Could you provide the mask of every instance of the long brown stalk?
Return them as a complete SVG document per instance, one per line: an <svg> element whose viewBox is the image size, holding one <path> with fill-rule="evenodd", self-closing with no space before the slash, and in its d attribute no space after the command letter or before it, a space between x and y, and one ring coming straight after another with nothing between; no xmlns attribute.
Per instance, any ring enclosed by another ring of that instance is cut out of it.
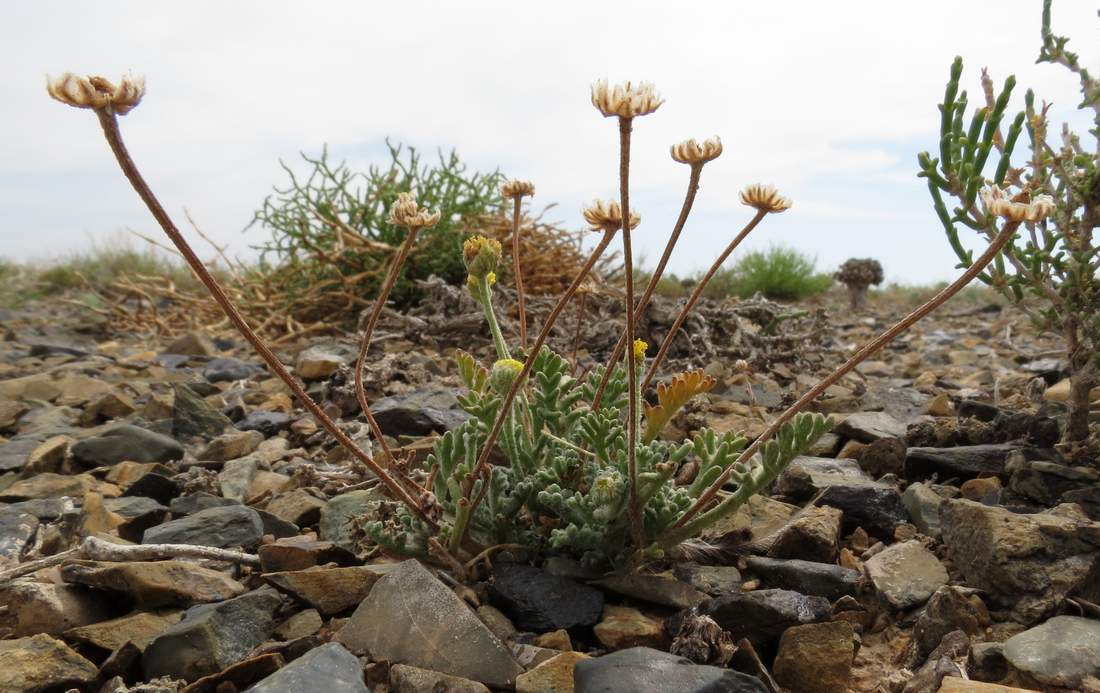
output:
<svg viewBox="0 0 1100 693"><path fill-rule="evenodd" d="M140 173L123 142L115 114L108 108L96 108L96 113L108 143L125 176L168 237L229 319L276 376L280 378L326 430L357 459L375 474L391 493L431 526L438 526L422 509L420 503L409 494L404 487L345 433L338 426L310 396L248 324L178 230Z"/></svg>
<svg viewBox="0 0 1100 693"><path fill-rule="evenodd" d="M514 202L512 232L512 244L513 270L517 296L520 346L525 350L527 345L527 324L525 306L525 299L520 250L520 227L522 196L517 195L513 198Z"/></svg>
<svg viewBox="0 0 1100 693"><path fill-rule="evenodd" d="M1002 230L982 254L959 278L877 337L864 345L846 361L807 392L785 411L739 456L740 460L751 460L759 451L763 444L776 435L780 428L841 378L896 337L937 308L966 286L985 269L1014 236L1020 222L1006 222ZM661 541L662 545L672 545L695 534L707 525L708 516L715 517L721 514L715 509L692 521L693 517L707 506L730 477L732 470L732 464L708 487Z"/></svg>
<svg viewBox="0 0 1100 693"><path fill-rule="evenodd" d="M684 307L677 316L673 324L667 333L657 353L652 362L642 386L643 391L648 388L664 360L671 345L688 315L700 299L707 285L728 257L759 223L768 212L764 210L758 210L754 216L730 243L712 264L702 279L698 282Z"/></svg>

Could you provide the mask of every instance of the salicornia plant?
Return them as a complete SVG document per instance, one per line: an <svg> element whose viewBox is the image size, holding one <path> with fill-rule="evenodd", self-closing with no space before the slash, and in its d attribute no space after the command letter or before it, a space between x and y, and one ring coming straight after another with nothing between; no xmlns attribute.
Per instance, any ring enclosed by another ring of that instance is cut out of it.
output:
<svg viewBox="0 0 1100 693"><path fill-rule="evenodd" d="M983 104L968 115L967 92L958 90L963 67L961 57L954 60L941 109L941 133L938 159L926 152L919 154L920 176L925 177L936 211L962 268L973 265L972 252L964 247L959 236L960 226L974 230L988 242L997 236L996 218L1007 213L1028 231L1011 241L991 267L977 277L1015 302L1043 329L1063 335L1070 378L1069 415L1063 438L1064 448L1072 454L1086 451L1082 445L1089 436L1089 394L1100 382L1100 247L1092 236L1100 221L1100 80L1094 79L1066 47L1067 39L1050 32L1051 0L1044 0L1039 61L1062 65L1079 77L1083 99L1078 108L1092 110L1092 144L1088 146L1064 124L1057 141L1048 136L1048 103L1037 107L1033 91L1025 92L1025 109L1015 115L1001 132L1016 78L1009 76L999 94L984 69L982 75ZM1016 149L1027 149L1018 160L1019 168L1012 166ZM1025 131L1028 145L1018 146ZM946 197L955 198L949 210Z"/></svg>
<svg viewBox="0 0 1100 693"><path fill-rule="evenodd" d="M650 84L595 85L591 102L604 116L617 118L619 137L619 200L594 202L584 210L584 218L600 238L529 344L519 257L513 257L520 315L519 344L511 344L497 321L492 298L503 251L499 242L479 235L464 240L461 252L469 292L482 309L497 354L493 364L479 364L473 356L459 350L454 357L467 390L459 402L472 417L437 440L424 470L409 472L381 442L381 432L370 413L361 378L374 327L418 232L437 224L439 215L420 208L411 194L401 194L390 209L389 223L405 231L366 323L356 367L356 395L383 455L381 460L355 444L311 397L248 325L181 235L144 180L123 144L117 118L136 106L144 93L144 83L126 78L116 85L100 77L82 78L69 74L49 83L49 94L66 104L94 110L124 174L211 295L260 356L326 430L351 452L354 459L377 476L391 498L365 526L372 540L393 553L432 557L456 568L498 546L517 547L531 553L567 553L594 565L636 565L639 560L661 555L731 513L774 480L784 468L832 426L826 417L801 411L832 384L960 290L991 263L1020 227L1016 204L991 205L991 213L1006 218L987 250L951 285L867 344L778 416L762 435L751 442L735 432L698 431L684 441L663 438L668 424L688 400L711 389L716 383L701 370L678 374L655 386L654 405L641 397L660 370L670 344L711 277L740 242L769 214L785 212L792 204L770 186L750 185L739 196L755 213L727 245L678 316L653 359L634 331L688 218L704 165L723 153L720 140L686 141L670 148L673 160L689 165L688 187L682 210L659 265L639 299L635 300L630 239L641 218L629 208L630 136L635 118L653 113L663 102ZM623 332L611 360L583 378L575 377L575 364L545 346L552 327L616 236L621 236L627 281ZM513 231L518 234L521 199L534 193L532 183L511 180L502 186L501 197L513 200ZM1031 219L1046 215L1054 206L1041 200L1023 206Z"/></svg>

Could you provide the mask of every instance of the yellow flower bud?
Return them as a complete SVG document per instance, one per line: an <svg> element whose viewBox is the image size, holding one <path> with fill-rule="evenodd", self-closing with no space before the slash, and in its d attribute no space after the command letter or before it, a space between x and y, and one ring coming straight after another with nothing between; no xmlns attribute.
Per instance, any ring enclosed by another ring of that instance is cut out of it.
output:
<svg viewBox="0 0 1100 693"><path fill-rule="evenodd" d="M648 345L643 339L635 339L633 343L633 354L635 361L639 362L644 361Z"/></svg>
<svg viewBox="0 0 1100 693"><path fill-rule="evenodd" d="M478 235L466 240L463 245L463 257L466 268L471 276L479 279L495 272L499 264L502 254L502 248L499 241Z"/></svg>
<svg viewBox="0 0 1100 693"><path fill-rule="evenodd" d="M524 367L523 363L514 359L502 359L495 362L490 372L489 382L494 391L500 394L504 394L508 392L515 380L520 374Z"/></svg>

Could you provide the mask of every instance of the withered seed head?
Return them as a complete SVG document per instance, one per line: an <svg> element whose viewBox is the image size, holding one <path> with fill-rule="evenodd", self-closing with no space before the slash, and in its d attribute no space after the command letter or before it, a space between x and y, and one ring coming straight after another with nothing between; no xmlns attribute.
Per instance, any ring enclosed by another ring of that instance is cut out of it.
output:
<svg viewBox="0 0 1100 693"><path fill-rule="evenodd" d="M591 103L606 117L618 116L624 118L647 115L655 111L664 101L657 92L653 84L648 82L634 83L628 82L610 87L605 78L594 83L591 88Z"/></svg>
<svg viewBox="0 0 1100 693"><path fill-rule="evenodd" d="M500 190L502 196L507 199L514 199L521 198L525 196L533 196L535 192L535 188L532 182L519 180L509 180L502 184Z"/></svg>
<svg viewBox="0 0 1100 693"><path fill-rule="evenodd" d="M621 229L623 224L621 207L618 202L611 201L595 200L588 206L584 208L583 213L586 222L595 230L612 231ZM639 214L631 211L629 229L635 229L640 222Z"/></svg>
<svg viewBox="0 0 1100 693"><path fill-rule="evenodd" d="M429 213L426 209L420 209L415 198L410 193L402 192L391 207L388 222L396 226L401 226L413 230L417 230L434 226L440 219L440 212Z"/></svg>
<svg viewBox="0 0 1100 693"><path fill-rule="evenodd" d="M1018 201L1008 198L1005 192L995 185L988 189L981 191L981 198L988 213L1012 222L1037 222L1045 218L1054 212L1056 208L1053 198L1049 195L1043 194L1034 196L1030 202Z"/></svg>
<svg viewBox="0 0 1100 693"><path fill-rule="evenodd" d="M118 115L124 115L139 104L145 92L145 82L143 77L134 78L129 76L123 76L117 85L102 77L97 76L83 77L67 72L55 80L47 76L47 91L52 98L73 107L95 109L108 109Z"/></svg>
<svg viewBox="0 0 1100 693"><path fill-rule="evenodd" d="M716 158L722 154L724 148L718 136L705 140L701 146L695 139L688 139L672 146L670 150L672 158L679 163L690 164L706 163Z"/></svg>
<svg viewBox="0 0 1100 693"><path fill-rule="evenodd" d="M743 204L753 207L760 211L771 213L780 213L790 208L792 203L789 199L780 195L774 186L761 184L752 184L740 192L740 199Z"/></svg>

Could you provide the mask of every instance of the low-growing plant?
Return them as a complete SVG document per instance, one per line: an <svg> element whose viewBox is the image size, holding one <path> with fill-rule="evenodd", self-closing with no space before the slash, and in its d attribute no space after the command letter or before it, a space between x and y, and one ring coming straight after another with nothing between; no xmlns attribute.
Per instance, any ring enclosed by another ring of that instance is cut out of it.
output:
<svg viewBox="0 0 1100 693"><path fill-rule="evenodd" d="M1016 81L1011 75L998 94L986 70L982 72L983 105L968 115L967 91L958 91L964 63L955 58L940 111L940 146L938 159L923 151L919 156L920 176L926 178L934 207L962 267L973 266L973 253L960 241L959 226L973 230L988 243L997 237L997 217L1006 217L1023 224L1028 233L1012 240L979 279L1002 293L1028 314L1040 328L1063 335L1070 378L1069 416L1062 440L1067 450L1081 452L1089 433L1090 391L1100 383L1100 248L1093 235L1100 222L1100 81L1089 74L1075 54L1066 50L1067 39L1050 32L1051 0L1043 0L1040 61L1062 65L1079 78L1083 99L1078 108L1092 111L1092 146L1082 145L1081 137L1064 124L1056 141L1049 135L1048 103L1037 106L1032 90L1025 92L1025 109L1016 114L1003 133L1001 128ZM1013 155L1025 130L1028 150L1020 168L1013 167ZM950 211L944 198L946 194L956 201ZM1038 299L1037 309L1024 298Z"/></svg>
<svg viewBox="0 0 1100 693"><path fill-rule="evenodd" d="M883 270L881 264L872 258L851 258L842 263L832 277L846 286L849 294L849 306L854 309L860 308L865 304L868 292L870 286L880 284L884 278Z"/></svg>
<svg viewBox="0 0 1100 693"><path fill-rule="evenodd" d="M816 271L816 260L793 248L776 245L765 251L749 251L731 267L719 271L708 284L707 295L718 298L730 296L748 297L759 294L771 299L784 300L797 300L821 293L827 290L833 282L831 276Z"/></svg>
<svg viewBox="0 0 1100 693"><path fill-rule="evenodd" d="M460 251L468 289L481 307L498 356L492 364L480 364L464 351L455 356L468 391L460 402L472 416L467 423L439 438L420 478L387 449L363 390L362 374L376 320L419 233L440 223L440 212L429 213L408 193L399 194L389 210L389 223L405 230L364 329L355 375L356 394L382 452L378 458L360 447L319 406L250 327L184 239L142 177L122 141L117 118L137 106L144 92L144 83L127 78L116 85L98 77L84 79L68 74L49 84L49 93L61 102L95 111L117 162L164 231L251 346L328 432L376 477L395 502L385 504L365 528L378 543L395 553L431 556L458 570L501 545L536 553L569 553L591 564L629 566L673 550L745 503L751 496L769 485L791 460L831 427L828 419L801 411L853 368L948 299L986 267L1014 235L1020 221L1009 220L989 248L950 286L861 348L780 415L752 442L737 434L700 431L687 440L664 440L666 425L687 401L713 387L714 381L701 371L677 374L656 387L654 405L641 397L660 369L671 340L721 264L766 215L786 211L791 203L770 186L750 185L741 192L740 200L755 211L693 290L654 357L634 329L661 278L691 210L704 166L723 152L720 140L686 141L671 147L672 159L689 167L688 186L680 215L647 287L635 298L631 237L641 218L630 207L629 182L633 121L656 111L663 102L650 84L593 85L592 104L619 126L619 199L588 205L583 216L600 239L528 345L522 332L516 345L502 333L494 312L493 293L503 252L499 242L485 237L468 238ZM621 242L625 282L624 329L608 362L585 378L574 378L568 361L545 346L551 328L617 235ZM501 192L515 203L513 238L518 231L520 201L535 190L529 182L509 181ZM513 257L516 276L522 278L519 259Z"/></svg>

